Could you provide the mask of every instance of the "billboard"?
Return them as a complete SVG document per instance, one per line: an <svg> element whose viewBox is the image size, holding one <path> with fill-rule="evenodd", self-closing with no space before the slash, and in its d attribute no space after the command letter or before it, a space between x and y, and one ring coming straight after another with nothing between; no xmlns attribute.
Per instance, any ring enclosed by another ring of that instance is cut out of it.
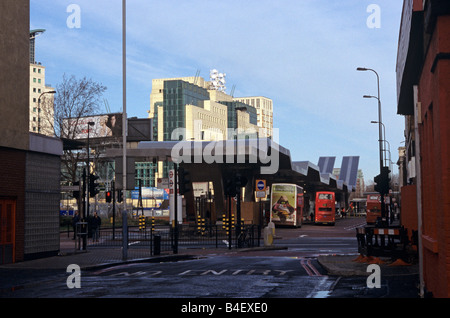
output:
<svg viewBox="0 0 450 318"><path fill-rule="evenodd" d="M86 117L64 119L63 130L64 128L62 135L72 139L87 139L89 134L89 138L122 137L122 113L113 113L111 114L97 115ZM94 123L91 125L88 123Z"/></svg>
<svg viewBox="0 0 450 318"><path fill-rule="evenodd" d="M280 225L301 226L303 210L303 189L299 186L295 184L272 184L271 203L270 220L276 224Z"/></svg>
<svg viewBox="0 0 450 318"><path fill-rule="evenodd" d="M150 199L167 200L169 199L169 195L167 193L164 189L160 189L153 187L142 187L141 190L142 199ZM131 191L131 198L134 199L139 199L139 189L136 189Z"/></svg>

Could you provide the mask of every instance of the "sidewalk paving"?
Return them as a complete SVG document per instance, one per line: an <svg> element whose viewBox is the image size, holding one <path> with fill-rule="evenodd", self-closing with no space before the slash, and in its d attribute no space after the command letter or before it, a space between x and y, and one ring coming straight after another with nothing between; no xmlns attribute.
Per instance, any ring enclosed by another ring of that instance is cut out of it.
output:
<svg viewBox="0 0 450 318"><path fill-rule="evenodd" d="M404 263L398 260L393 261L388 257L383 257L367 259L361 259L361 256L349 255L323 255L318 257L318 261L328 273L328 275L337 276L367 276L371 274L372 270L367 271L370 264L376 264L380 266L380 270L383 276L392 276L415 275L419 273L418 268L418 264L410 264Z"/></svg>

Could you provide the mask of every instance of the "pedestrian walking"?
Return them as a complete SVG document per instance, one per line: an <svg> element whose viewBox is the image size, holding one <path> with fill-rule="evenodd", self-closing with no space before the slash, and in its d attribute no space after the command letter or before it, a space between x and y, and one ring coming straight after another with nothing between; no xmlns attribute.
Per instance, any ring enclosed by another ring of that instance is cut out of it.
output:
<svg viewBox="0 0 450 318"><path fill-rule="evenodd" d="M77 224L80 220L79 214L78 211L75 211L75 213L72 219L73 235L73 240L77 239L76 238L76 228Z"/></svg>
<svg viewBox="0 0 450 318"><path fill-rule="evenodd" d="M101 219L98 215L97 212L94 212L94 216L91 223L93 234L93 241L98 242L99 236L99 232L101 224Z"/></svg>

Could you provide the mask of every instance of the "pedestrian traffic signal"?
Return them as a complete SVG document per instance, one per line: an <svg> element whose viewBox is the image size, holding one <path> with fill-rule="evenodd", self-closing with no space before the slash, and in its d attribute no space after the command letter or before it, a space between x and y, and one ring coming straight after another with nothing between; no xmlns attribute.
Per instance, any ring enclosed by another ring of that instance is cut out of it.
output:
<svg viewBox="0 0 450 318"><path fill-rule="evenodd" d="M90 197L93 197L100 192L98 188L99 186L95 181L101 177L91 174L89 176L89 193Z"/></svg>
<svg viewBox="0 0 450 318"><path fill-rule="evenodd" d="M182 168L180 167L178 170L178 175L179 193L182 195L190 191L191 191L191 187L190 182L191 184L189 173Z"/></svg>
<svg viewBox="0 0 450 318"><path fill-rule="evenodd" d="M110 191L106 191L105 194L105 198L107 203L110 203L112 200L112 192Z"/></svg>
<svg viewBox="0 0 450 318"><path fill-rule="evenodd" d="M123 194L122 190L119 190L118 193L118 198L117 200L119 203L123 201Z"/></svg>

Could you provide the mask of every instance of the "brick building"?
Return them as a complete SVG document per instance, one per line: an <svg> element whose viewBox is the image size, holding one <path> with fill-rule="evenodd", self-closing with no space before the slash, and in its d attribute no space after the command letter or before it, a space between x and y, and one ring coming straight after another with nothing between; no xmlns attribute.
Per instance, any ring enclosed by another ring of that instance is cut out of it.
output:
<svg viewBox="0 0 450 318"><path fill-rule="evenodd" d="M436 297L450 297L450 124L450 2L446 0L405 0L403 10L400 30L397 63L398 114L405 116L405 136L406 144L404 164L408 184L402 188L402 223L408 227L418 229L419 253L422 295L429 293Z"/></svg>

